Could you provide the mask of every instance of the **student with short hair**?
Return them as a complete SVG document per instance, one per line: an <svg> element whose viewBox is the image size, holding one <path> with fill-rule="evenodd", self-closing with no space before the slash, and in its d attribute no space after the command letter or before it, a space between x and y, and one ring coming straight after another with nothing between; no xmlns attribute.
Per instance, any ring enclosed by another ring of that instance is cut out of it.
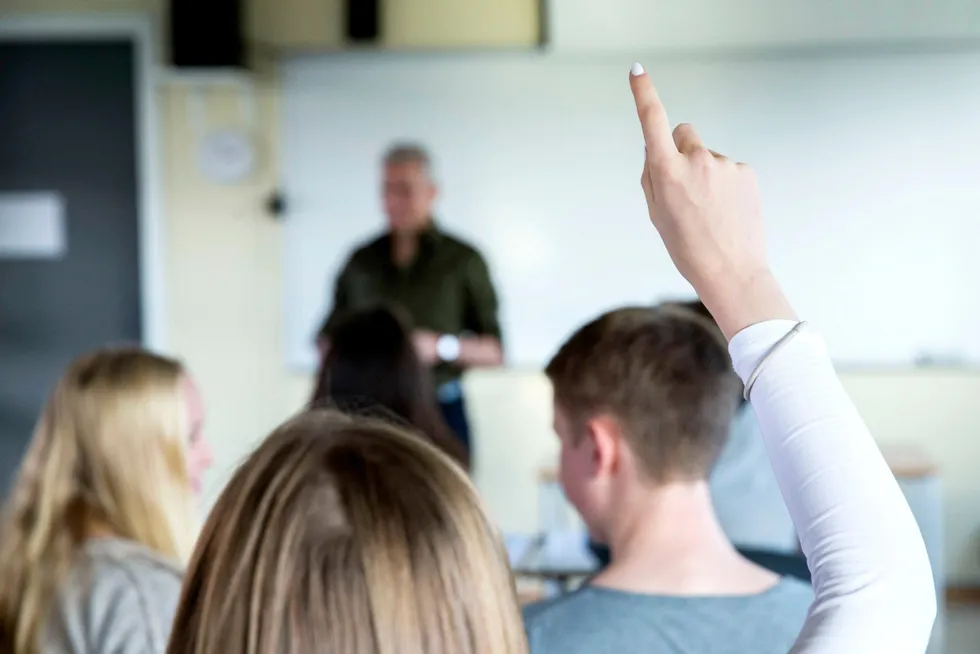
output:
<svg viewBox="0 0 980 654"><path fill-rule="evenodd" d="M203 434L203 407L197 387L179 362L138 349L104 349L78 359L69 367L46 403L0 523L0 652L7 654L159 654L164 651L180 592L182 566L193 548L198 526L195 504L203 473L211 463L211 450Z"/></svg>
<svg viewBox="0 0 980 654"><path fill-rule="evenodd" d="M673 652L678 651L749 651L760 654L784 654L796 639L814 595L807 584L778 576L742 558L725 535L713 509L708 477L726 442L735 411L740 383L733 373L724 340L705 319L689 311L668 307L630 308L609 312L581 328L563 345L545 369L554 389L554 424L561 446L561 479L566 495L581 515L592 536L611 547L612 563L581 590L525 610L530 645L536 654L611 651Z"/></svg>
<svg viewBox="0 0 980 654"><path fill-rule="evenodd" d="M784 559L798 552L799 545L790 515L780 492L753 410L743 395L743 386L732 369L730 373L737 384L736 392L737 405L726 440L708 479L712 502L719 522L728 539L743 552L757 553L761 557ZM722 338L720 331L711 314L700 300L668 304L690 311L708 321L706 325Z"/></svg>

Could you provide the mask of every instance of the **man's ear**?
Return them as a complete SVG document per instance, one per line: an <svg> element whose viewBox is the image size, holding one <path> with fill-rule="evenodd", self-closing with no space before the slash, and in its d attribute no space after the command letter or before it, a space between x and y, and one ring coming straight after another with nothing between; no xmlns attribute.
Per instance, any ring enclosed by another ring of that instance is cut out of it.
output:
<svg viewBox="0 0 980 654"><path fill-rule="evenodd" d="M585 425L585 436L590 442L592 453L592 462L591 471L593 476L598 477L613 475L621 465L623 443L621 428L615 419L607 415L598 415L588 420Z"/></svg>

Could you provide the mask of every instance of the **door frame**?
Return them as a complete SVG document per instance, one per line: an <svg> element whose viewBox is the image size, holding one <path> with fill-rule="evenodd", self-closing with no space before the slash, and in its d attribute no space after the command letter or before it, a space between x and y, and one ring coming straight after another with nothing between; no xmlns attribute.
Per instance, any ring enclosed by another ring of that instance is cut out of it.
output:
<svg viewBox="0 0 980 654"><path fill-rule="evenodd" d="M0 15L0 42L78 40L91 41L117 40L122 37L134 43L134 115L137 129L136 178L137 205L139 226L138 261L140 276L140 308L142 328L142 343L145 347L160 351L167 350L168 344L165 277L166 271L162 189L162 152L159 139L160 124L155 84L159 51L154 20L148 13L112 13L93 12L73 14L20 14Z"/></svg>

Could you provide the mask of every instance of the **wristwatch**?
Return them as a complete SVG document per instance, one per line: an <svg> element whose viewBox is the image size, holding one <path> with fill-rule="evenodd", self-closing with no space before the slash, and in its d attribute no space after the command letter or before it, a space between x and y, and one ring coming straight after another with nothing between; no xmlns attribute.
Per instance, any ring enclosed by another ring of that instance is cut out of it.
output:
<svg viewBox="0 0 980 654"><path fill-rule="evenodd" d="M460 341L457 336L449 334L443 334L437 339L436 350L439 357L443 362L451 363L456 361L460 354Z"/></svg>

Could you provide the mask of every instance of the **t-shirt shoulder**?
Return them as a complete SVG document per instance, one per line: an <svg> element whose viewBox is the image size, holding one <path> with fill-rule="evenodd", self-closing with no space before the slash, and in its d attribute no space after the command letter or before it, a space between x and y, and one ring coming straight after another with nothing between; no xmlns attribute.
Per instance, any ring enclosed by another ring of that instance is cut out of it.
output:
<svg viewBox="0 0 980 654"><path fill-rule="evenodd" d="M84 553L94 566L117 570L121 573L139 578L148 578L174 581L179 585L182 579L182 572L177 563L136 542L122 539L93 539L86 544Z"/></svg>
<svg viewBox="0 0 980 654"><path fill-rule="evenodd" d="M737 640L743 651L786 652L803 623L813 595L808 584L785 577L773 588L757 595L724 597L677 597L637 594L589 586L560 597L524 607L523 613L526 631L532 654L596 652L595 647L614 647L616 651L642 650L657 654L676 654L680 652L708 652L731 651L728 647ZM758 649L756 644L770 643Z"/></svg>
<svg viewBox="0 0 980 654"><path fill-rule="evenodd" d="M807 602L812 602L814 595L812 586L808 583L792 577L783 577L778 585L771 592L778 597L783 597L792 600Z"/></svg>
<svg viewBox="0 0 980 654"><path fill-rule="evenodd" d="M118 539L98 539L87 543L59 603L63 630L70 640L87 642L96 648L91 651L101 652L108 651L125 653L141 651L152 653L164 652L180 595L182 576L180 568L172 561L135 542Z"/></svg>
<svg viewBox="0 0 980 654"><path fill-rule="evenodd" d="M566 623L576 623L584 616L594 615L593 611L597 598L599 603L603 603L601 596L606 593L601 591L597 593L593 588L585 586L575 591L563 594L553 598L533 603L523 607L522 612L525 630L530 644L533 650L539 635L545 635L559 633L564 633Z"/></svg>

